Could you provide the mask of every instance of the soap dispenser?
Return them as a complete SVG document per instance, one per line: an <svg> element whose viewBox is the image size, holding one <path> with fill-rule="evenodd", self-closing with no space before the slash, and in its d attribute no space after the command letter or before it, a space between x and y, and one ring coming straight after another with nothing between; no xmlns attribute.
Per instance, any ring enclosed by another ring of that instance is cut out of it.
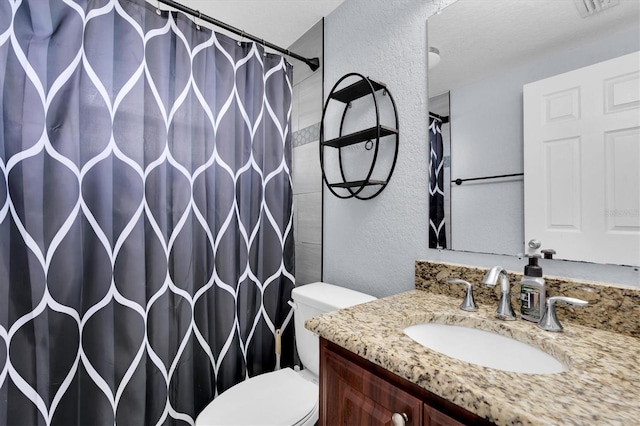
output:
<svg viewBox="0 0 640 426"><path fill-rule="evenodd" d="M529 256L528 264L524 268L524 275L521 281L520 299L521 305L521 317L526 320L538 323L542 316L546 301L546 291L545 282L541 275L543 275L542 268L537 264L541 256L537 254Z"/></svg>

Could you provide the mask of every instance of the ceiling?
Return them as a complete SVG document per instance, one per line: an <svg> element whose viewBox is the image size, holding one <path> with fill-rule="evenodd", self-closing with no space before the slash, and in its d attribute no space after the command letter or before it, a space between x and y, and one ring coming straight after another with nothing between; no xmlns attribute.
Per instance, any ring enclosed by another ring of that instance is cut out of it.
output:
<svg viewBox="0 0 640 426"><path fill-rule="evenodd" d="M174 0L186 6L218 20L226 23L250 34L284 48L288 47L322 18L328 15L345 0ZM157 0L146 0L152 4L157 5ZM161 4L161 9L169 9L167 5ZM209 25L203 22L204 26ZM215 30L223 32L219 29Z"/></svg>
<svg viewBox="0 0 640 426"><path fill-rule="evenodd" d="M556 50L563 50L574 44L634 25L638 28L640 38L640 0L620 0L618 5L586 18L581 17L573 0L459 0L443 10L441 14L434 15L428 18L429 45L440 49L441 62L429 72L429 88L430 96L438 95L453 87L486 77L505 67L514 66L537 55L549 54Z"/></svg>

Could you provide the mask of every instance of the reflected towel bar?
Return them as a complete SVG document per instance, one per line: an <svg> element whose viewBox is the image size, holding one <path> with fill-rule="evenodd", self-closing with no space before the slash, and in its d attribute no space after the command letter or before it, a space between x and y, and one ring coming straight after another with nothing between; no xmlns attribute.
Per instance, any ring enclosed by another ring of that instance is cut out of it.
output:
<svg viewBox="0 0 640 426"><path fill-rule="evenodd" d="M507 177L522 176L525 174L523 173L516 173L514 174L510 174L498 175L482 177L473 178L461 179L460 178L450 181L456 183L456 185L460 185L463 183L461 182L470 181L483 180L490 179L503 178Z"/></svg>

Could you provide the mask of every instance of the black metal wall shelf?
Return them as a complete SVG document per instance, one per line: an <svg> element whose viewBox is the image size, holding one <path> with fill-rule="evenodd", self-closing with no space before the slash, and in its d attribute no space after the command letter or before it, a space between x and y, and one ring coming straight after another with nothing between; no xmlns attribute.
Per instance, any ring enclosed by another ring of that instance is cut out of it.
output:
<svg viewBox="0 0 640 426"><path fill-rule="evenodd" d="M331 94L330 98L334 99L347 104L350 102L372 93L371 88L375 92L382 89L386 90L386 85L382 83L369 79L363 79Z"/></svg>
<svg viewBox="0 0 640 426"><path fill-rule="evenodd" d="M374 139L380 137L384 137L389 135L398 134L397 130L382 125L378 127L374 127L339 137L322 143L323 145L336 148L344 147L358 143Z"/></svg>
<svg viewBox="0 0 640 426"><path fill-rule="evenodd" d="M338 183L334 183L329 185L330 187L339 188L351 188L365 186L382 185L386 185L387 181L374 180L364 181L363 180L359 181L346 182Z"/></svg>
<svg viewBox="0 0 640 426"><path fill-rule="evenodd" d="M339 198L357 198L363 200L371 199L381 193L388 183L396 165L399 143L398 115L395 103L385 84L370 79L358 73L349 73L338 80L329 94L323 110L320 132L320 161L323 180L331 192ZM371 95L377 125L369 128L343 135L343 129L347 113L352 101ZM342 148L359 143L365 143L365 150L374 150L371 165L365 178L361 178L353 180L346 178L343 161ZM325 121L328 106L332 100L345 104L339 127L339 137L325 141ZM393 143L394 147L392 163L385 179L371 179L377 162L380 143L384 137L384 143ZM325 171L324 148L338 149L338 157L340 173L343 182L329 182ZM376 92L383 90L382 95L389 100L395 117L395 123L391 125L382 125ZM335 90L344 80L352 77L358 77L359 80L339 90ZM361 192L366 188L374 187L374 191ZM340 193L335 189L346 189L346 192Z"/></svg>

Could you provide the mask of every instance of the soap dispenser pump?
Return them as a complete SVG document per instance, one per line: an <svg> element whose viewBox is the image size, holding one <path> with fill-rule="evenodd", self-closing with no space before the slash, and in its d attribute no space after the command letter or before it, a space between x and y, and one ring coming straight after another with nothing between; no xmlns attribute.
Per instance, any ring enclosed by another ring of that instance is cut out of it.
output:
<svg viewBox="0 0 640 426"><path fill-rule="evenodd" d="M524 268L524 275L521 281L520 299L521 303L521 317L526 320L534 322L539 322L542 316L546 301L546 290L545 281L542 277L543 273L542 268L537 263L541 256L537 254L529 256L528 264Z"/></svg>

